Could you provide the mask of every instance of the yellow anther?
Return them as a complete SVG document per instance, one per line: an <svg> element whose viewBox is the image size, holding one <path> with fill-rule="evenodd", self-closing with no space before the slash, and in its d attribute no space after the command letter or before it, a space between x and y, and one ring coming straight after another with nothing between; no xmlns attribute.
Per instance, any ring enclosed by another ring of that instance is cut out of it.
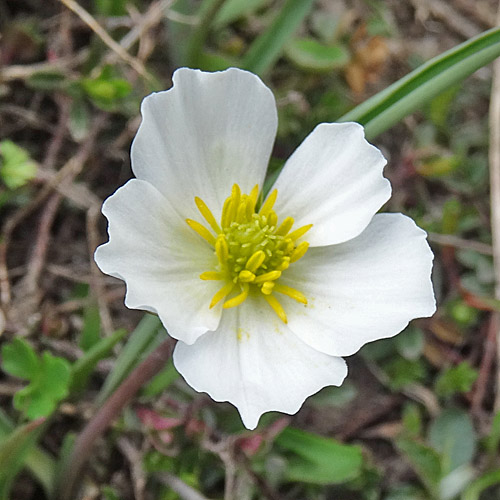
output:
<svg viewBox="0 0 500 500"><path fill-rule="evenodd" d="M245 268L254 273L257 271L262 264L266 258L266 254L261 250L257 250L247 261Z"/></svg>
<svg viewBox="0 0 500 500"><path fill-rule="evenodd" d="M239 281L242 282L253 282L255 278L255 274L252 272L248 270L241 270L238 276Z"/></svg>
<svg viewBox="0 0 500 500"><path fill-rule="evenodd" d="M275 233L277 235L284 236L288 234L294 223L294 219L291 217L287 217L280 225L277 229Z"/></svg>
<svg viewBox="0 0 500 500"><path fill-rule="evenodd" d="M267 222L270 227L276 227L278 222L278 217L274 211L271 211L267 218Z"/></svg>
<svg viewBox="0 0 500 500"><path fill-rule="evenodd" d="M245 301L248 296L249 290L249 285L247 284L243 284L242 286L242 290L240 294L228 300L224 303L223 308L227 309L230 308L235 307L239 305Z"/></svg>
<svg viewBox="0 0 500 500"><path fill-rule="evenodd" d="M259 283L263 283L267 281L273 281L277 279L281 276L281 271L278 271L274 270L260 275L255 277L254 283L258 284Z"/></svg>
<svg viewBox="0 0 500 500"><path fill-rule="evenodd" d="M221 274L215 271L205 271L207 272L203 272L200 276L200 279L205 280L220 280L223 278Z"/></svg>
<svg viewBox="0 0 500 500"><path fill-rule="evenodd" d="M212 299L209 307L212 308L220 301L231 293L235 285L231 282L230 282L225 285L214 295Z"/></svg>
<svg viewBox="0 0 500 500"><path fill-rule="evenodd" d="M229 226L232 221L231 219L232 213L232 205L233 201L232 197L228 197L225 201L223 207L221 217L221 224L222 228L225 228Z"/></svg>
<svg viewBox="0 0 500 500"><path fill-rule="evenodd" d="M279 271L283 271L287 269L289 267L290 263L290 257L286 256L284 257L283 257L282 261L279 265L274 268Z"/></svg>
<svg viewBox="0 0 500 500"><path fill-rule="evenodd" d="M264 216L268 216L270 213L276 201L278 193L276 189L271 192L259 211L259 215Z"/></svg>
<svg viewBox="0 0 500 500"><path fill-rule="evenodd" d="M236 222L241 223L246 222L247 220L247 206L246 199L245 195L241 200L238 206L235 219L236 219Z"/></svg>
<svg viewBox="0 0 500 500"><path fill-rule="evenodd" d="M213 230L218 234L222 231L221 230L215 218L210 210L203 200L198 197L195 197L195 202L197 207L201 214L205 219Z"/></svg>
<svg viewBox="0 0 500 500"><path fill-rule="evenodd" d="M279 302L274 296L275 295L264 295L264 297L268 303L281 320L286 324L287 322L287 317L283 308Z"/></svg>
<svg viewBox="0 0 500 500"><path fill-rule="evenodd" d="M294 288L279 284L275 284L274 289L274 291L288 296L300 303L305 304L307 304L307 299L304 294L295 289Z"/></svg>
<svg viewBox="0 0 500 500"><path fill-rule="evenodd" d="M186 222L191 228L211 245L215 245L215 240L216 242L215 236L204 226L198 222L190 219L186 219Z"/></svg>
<svg viewBox="0 0 500 500"><path fill-rule="evenodd" d="M290 256L290 263L293 263L297 261L304 256L307 251L309 247L309 243L305 241L299 244L293 251Z"/></svg>
<svg viewBox="0 0 500 500"><path fill-rule="evenodd" d="M226 239L224 235L219 235L216 240L215 245L216 254L218 258L220 263L224 263L227 261L229 254L229 250L228 245Z"/></svg>
<svg viewBox="0 0 500 500"><path fill-rule="evenodd" d="M259 186L257 185L255 185L248 196L249 200L251 201L252 213L255 211L255 207L257 202L259 191Z"/></svg>
<svg viewBox="0 0 500 500"><path fill-rule="evenodd" d="M301 237L308 231L310 230L313 225L314 224L309 224L299 228L286 236L294 241L295 241Z"/></svg>
<svg viewBox="0 0 500 500"><path fill-rule="evenodd" d="M235 207L238 207L241 197L241 191L239 185L235 183L232 188L231 194L231 198L233 199Z"/></svg>
<svg viewBox="0 0 500 500"><path fill-rule="evenodd" d="M272 293L273 289L275 286L275 282L273 281L267 281L265 282L264 282L261 288L261 292L266 295L270 295Z"/></svg>

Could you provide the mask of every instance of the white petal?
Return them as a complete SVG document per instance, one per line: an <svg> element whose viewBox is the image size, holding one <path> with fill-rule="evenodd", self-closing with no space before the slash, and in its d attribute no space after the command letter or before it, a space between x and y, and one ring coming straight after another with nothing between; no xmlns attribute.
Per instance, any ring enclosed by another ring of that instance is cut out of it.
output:
<svg viewBox="0 0 500 500"><path fill-rule="evenodd" d="M430 277L433 255L426 241L426 234L409 218L400 214L381 214L375 216L363 233L354 239L339 245L313 248L299 261L293 264L283 275L279 282L302 291L308 299L307 306L300 305L285 296L282 303L288 315L288 324L291 330L313 347L330 355L347 356L354 353L365 344L375 340L394 336L406 327L411 319L431 316L435 310L435 301Z"/></svg>
<svg viewBox="0 0 500 500"><path fill-rule="evenodd" d="M315 224L305 238L313 247L340 243L351 239L361 233L373 216L390 197L391 192L390 183L382 174L386 161L379 150L365 141L363 127L356 123L325 123L317 126L287 161L273 188L278 188L278 197L274 209L281 218L294 217L296 228L308 224Z"/></svg>
<svg viewBox="0 0 500 500"><path fill-rule="evenodd" d="M224 311L218 331L205 333L193 346L179 342L174 352L174 364L190 386L198 391L207 392L215 401L229 401L237 407L245 426L250 429L255 428L261 415L268 411L278 411L292 414L298 411L305 398L328 385L341 385L347 373L347 368L343 359L326 355L311 348L294 335L276 315L262 297L249 297L246 302L236 308Z"/></svg>
<svg viewBox="0 0 500 500"><path fill-rule="evenodd" d="M173 74L173 86L170 90L152 94L144 99L141 109L143 120L132 146L132 168L137 178L150 182L172 202L183 217L192 217L197 213L193 198L197 196L203 199L218 219L225 199L230 195L232 185L237 182L246 194L257 184L262 185L275 137L277 126L277 112L273 94L258 77L248 72L233 68L222 72L207 73L182 67Z"/></svg>
<svg viewBox="0 0 500 500"><path fill-rule="evenodd" d="M109 222L108 231L111 240L98 248L94 258L102 271L125 281L127 286L125 303L129 308L146 310L158 314L170 335L191 344L202 334L217 327L221 313L221 306L209 309L210 299L220 286L220 282L206 282L198 278L202 271L214 269L214 250L180 219L167 200L149 182L133 179L116 191L104 204L102 210Z"/></svg>

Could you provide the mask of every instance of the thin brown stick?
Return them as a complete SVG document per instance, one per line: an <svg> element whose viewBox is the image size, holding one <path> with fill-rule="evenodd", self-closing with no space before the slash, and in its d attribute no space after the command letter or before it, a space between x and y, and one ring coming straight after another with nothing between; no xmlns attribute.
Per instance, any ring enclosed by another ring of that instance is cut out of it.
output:
<svg viewBox="0 0 500 500"><path fill-rule="evenodd" d="M154 78L146 69L140 60L132 56L118 43L114 40L100 24L96 21L92 15L74 0L58 0L79 17L103 42L106 45L139 74L150 82L154 83Z"/></svg>
<svg viewBox="0 0 500 500"><path fill-rule="evenodd" d="M91 453L97 439L103 434L113 421L130 402L140 388L164 368L165 364L171 356L175 343L174 339L169 338L161 344L142 362L135 368L103 405L92 418L77 438L69 459L64 463L56 485L57 493L56 498L63 500L73 500L77 481Z"/></svg>
<svg viewBox="0 0 500 500"><path fill-rule="evenodd" d="M186 483L176 476L167 472L155 475L162 483L170 487L173 491L177 493L182 500L210 500L204 496Z"/></svg>
<svg viewBox="0 0 500 500"><path fill-rule="evenodd" d="M490 183L491 225L493 249L494 272L495 282L495 297L500 300L500 58L493 63L493 76L489 118L490 120L490 146L489 151ZM494 407L496 411L500 411L500 322L497 317L494 321L497 326L496 337L496 363L497 367L496 378L496 390ZM497 25L500 25L500 3L499 3L497 15Z"/></svg>
<svg viewBox="0 0 500 500"><path fill-rule="evenodd" d="M472 250L485 255L492 255L493 251L492 246L485 243L479 242L458 237L454 235L433 233L428 233L428 237L429 241L442 245L446 246L450 246L459 249Z"/></svg>

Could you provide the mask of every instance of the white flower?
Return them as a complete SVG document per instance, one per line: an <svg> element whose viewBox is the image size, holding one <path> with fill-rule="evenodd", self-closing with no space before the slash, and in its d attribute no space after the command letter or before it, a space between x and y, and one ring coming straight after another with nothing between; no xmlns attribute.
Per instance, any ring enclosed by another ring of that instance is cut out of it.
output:
<svg viewBox="0 0 500 500"><path fill-rule="evenodd" d="M157 313L170 335L178 340L173 357L177 369L195 390L207 392L215 401L229 401L238 408L246 428L255 428L262 413L273 410L294 414L306 398L327 385L341 385L348 371L342 357L351 355L367 342L396 335L414 318L431 316L436 309L430 276L433 258L424 232L403 214L375 214L390 196L390 183L381 175L386 161L380 152L364 139L363 128L355 123L318 125L289 159L271 191L259 210L259 200L277 128L275 97L256 75L236 69L211 74L183 68L175 71L172 89L150 95L142 102L142 122L132 147L132 168L136 177L117 190L102 206L109 223L109 242L97 248L95 259L102 271L127 282L126 306Z"/></svg>

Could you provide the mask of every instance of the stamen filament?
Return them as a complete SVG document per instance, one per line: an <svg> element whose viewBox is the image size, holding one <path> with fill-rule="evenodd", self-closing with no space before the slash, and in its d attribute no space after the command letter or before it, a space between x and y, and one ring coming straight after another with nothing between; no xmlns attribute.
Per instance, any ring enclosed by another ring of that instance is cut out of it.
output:
<svg viewBox="0 0 500 500"><path fill-rule="evenodd" d="M198 222L190 219L186 219L186 222L191 228L211 245L214 246L216 241L215 236L204 226Z"/></svg>
<svg viewBox="0 0 500 500"><path fill-rule="evenodd" d="M272 209L276 201L278 193L276 189L271 192L259 211L259 215L264 216L268 216Z"/></svg>
<svg viewBox="0 0 500 500"><path fill-rule="evenodd" d="M274 270L260 275L255 277L254 283L259 284L257 283L262 283L268 281L273 281L277 279L281 276L281 271L278 271Z"/></svg>
<svg viewBox="0 0 500 500"><path fill-rule="evenodd" d="M203 200L198 197L195 197L195 202L199 211L214 231L217 234L221 233L221 229L217 223L215 218L210 210Z"/></svg>
<svg viewBox="0 0 500 500"><path fill-rule="evenodd" d="M209 307L212 308L220 301L231 293L235 285L234 283L230 282L226 284L213 296Z"/></svg>
<svg viewBox="0 0 500 500"><path fill-rule="evenodd" d="M240 294L230 299L224 303L223 308L227 309L230 308L235 307L239 305L245 301L248 296L249 290L249 285L245 283L243 284L242 285L242 290Z"/></svg>
<svg viewBox="0 0 500 500"><path fill-rule="evenodd" d="M279 302L274 295L264 295L264 297L268 303L281 320L286 324L287 324L287 317L285 312L283 308Z"/></svg>
<svg viewBox="0 0 500 500"><path fill-rule="evenodd" d="M309 224L304 226L303 226L292 232L293 233L288 234L287 238L289 238L293 241L297 240L298 239L302 236L308 231L310 230L313 225L314 224Z"/></svg>
<svg viewBox="0 0 500 500"><path fill-rule="evenodd" d="M309 247L309 243L305 241L299 244L293 251L290 256L290 263L293 263L297 261L303 257L307 251Z"/></svg>
<svg viewBox="0 0 500 500"><path fill-rule="evenodd" d="M287 217L281 224L277 229L275 233L277 235L284 236L288 234L294 223L294 219L291 217Z"/></svg>
<svg viewBox="0 0 500 500"><path fill-rule="evenodd" d="M290 297L298 302L303 304L307 304L307 298L299 291L291 287L290 287L276 283L273 289L273 291L286 295Z"/></svg>
<svg viewBox="0 0 500 500"><path fill-rule="evenodd" d="M214 271L205 271L207 272L203 272L200 276L200 279L205 280L219 280L223 279L222 275L218 272Z"/></svg>

